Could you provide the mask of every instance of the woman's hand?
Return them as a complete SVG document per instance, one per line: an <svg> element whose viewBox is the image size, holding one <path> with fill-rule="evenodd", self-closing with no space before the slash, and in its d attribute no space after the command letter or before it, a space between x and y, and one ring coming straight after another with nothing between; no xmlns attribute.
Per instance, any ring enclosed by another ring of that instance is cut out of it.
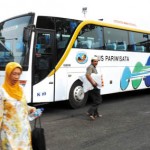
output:
<svg viewBox="0 0 150 150"><path fill-rule="evenodd" d="M36 107L29 106L29 114L30 114L36 111Z"/></svg>

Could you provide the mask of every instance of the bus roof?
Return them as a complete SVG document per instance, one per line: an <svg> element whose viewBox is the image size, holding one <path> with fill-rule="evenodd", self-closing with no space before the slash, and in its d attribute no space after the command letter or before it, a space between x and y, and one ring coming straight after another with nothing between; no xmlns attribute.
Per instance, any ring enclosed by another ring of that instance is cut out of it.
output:
<svg viewBox="0 0 150 150"><path fill-rule="evenodd" d="M83 21L85 25L88 24L93 24L102 26L107 27L115 28L125 30L136 32L147 33L145 34L150 34L150 30L144 30L136 27L132 27L124 25L114 24L116 23L110 23L102 21L96 20L85 20Z"/></svg>
<svg viewBox="0 0 150 150"><path fill-rule="evenodd" d="M37 14L33 12L30 12L28 13L16 16L13 17L5 20L3 22L16 18L26 15L35 15L35 23L38 16L56 17L65 18L78 20L83 21L85 25L88 24L93 24L102 26L115 28L120 29L132 31L137 32L145 33L150 34L150 31L148 30L144 30L140 28L136 27L136 25L134 24L129 23L121 21L116 20L115 19L113 24L111 21L111 23L107 21L108 22L96 19L84 18L83 17L79 18L80 17L76 18L73 18L58 16L59 15L55 16L47 16L49 15L44 13L42 14Z"/></svg>

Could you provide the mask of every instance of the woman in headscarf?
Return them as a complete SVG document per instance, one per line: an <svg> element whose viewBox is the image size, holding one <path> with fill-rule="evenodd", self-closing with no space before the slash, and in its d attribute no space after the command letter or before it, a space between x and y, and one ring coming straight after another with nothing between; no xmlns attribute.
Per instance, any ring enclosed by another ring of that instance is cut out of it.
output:
<svg viewBox="0 0 150 150"><path fill-rule="evenodd" d="M15 62L11 62L6 65L5 72L5 79L3 84L0 90L0 141L0 149L5 150L32 150L31 137L31 129L30 124L28 119L28 115L36 110L36 108L34 107L28 106L26 100L22 86L19 85L19 79L22 72L22 68L21 65Z"/></svg>

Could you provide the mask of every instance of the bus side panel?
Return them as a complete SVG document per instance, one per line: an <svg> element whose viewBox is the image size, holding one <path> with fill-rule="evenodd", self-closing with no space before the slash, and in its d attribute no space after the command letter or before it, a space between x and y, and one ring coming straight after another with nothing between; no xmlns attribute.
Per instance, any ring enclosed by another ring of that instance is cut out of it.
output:
<svg viewBox="0 0 150 150"><path fill-rule="evenodd" d="M91 64L91 59L93 56L97 56L99 58L99 62L97 68L98 72L103 74L104 84L104 86L101 91L102 94L108 94L113 93L122 92L147 88L145 84L144 78L150 75L149 71L150 69L149 65L146 66L147 62L148 61L150 56L146 53L138 53L130 52L103 50L72 49L69 54L65 62L64 61L64 65L70 65L70 67L69 72L78 74L79 75L81 74L80 73L84 75L86 71L86 67ZM76 81L76 78L72 78L72 80Z"/></svg>
<svg viewBox="0 0 150 150"><path fill-rule="evenodd" d="M72 86L75 81L79 80L79 76L81 76L85 74L86 73L82 71L81 73L82 68L81 70L80 68L80 72L78 68L71 68L63 67L65 68L60 68L56 74L56 88L55 97L56 99L54 100L58 101L63 100L68 100L69 98L69 96L70 90ZM85 68L82 69L85 70Z"/></svg>
<svg viewBox="0 0 150 150"><path fill-rule="evenodd" d="M30 74L30 68L29 71L25 72L23 72L20 78L20 83L23 87L25 93L26 99L28 103L31 103L31 74L30 76L31 72Z"/></svg>
<svg viewBox="0 0 150 150"><path fill-rule="evenodd" d="M40 82L34 85L33 88L33 100L34 104L36 101L37 103L42 102L53 102L54 100L54 75L53 75L49 77L47 77Z"/></svg>
<svg viewBox="0 0 150 150"><path fill-rule="evenodd" d="M67 98L67 91L68 81L67 83L68 78L67 73L67 69L63 67L59 68L59 69L55 74L55 101L57 101L66 100Z"/></svg>

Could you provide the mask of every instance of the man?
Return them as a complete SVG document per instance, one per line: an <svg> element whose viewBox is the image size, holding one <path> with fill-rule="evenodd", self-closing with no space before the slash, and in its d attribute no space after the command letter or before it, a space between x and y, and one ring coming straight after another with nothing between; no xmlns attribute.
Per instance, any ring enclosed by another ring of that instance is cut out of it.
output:
<svg viewBox="0 0 150 150"><path fill-rule="evenodd" d="M95 120L96 117L102 117L102 115L99 115L98 111L98 107L102 102L102 98L100 94L100 89L97 88L97 84L93 79L91 75L93 73L98 74L96 67L98 63L98 59L97 57L93 57L91 60L91 64L87 67L86 76L86 77L91 84L93 85L94 89L89 91L90 97L92 98L93 102L92 106L89 109L87 113L88 116L93 120ZM104 86L103 80L101 75L101 86Z"/></svg>

